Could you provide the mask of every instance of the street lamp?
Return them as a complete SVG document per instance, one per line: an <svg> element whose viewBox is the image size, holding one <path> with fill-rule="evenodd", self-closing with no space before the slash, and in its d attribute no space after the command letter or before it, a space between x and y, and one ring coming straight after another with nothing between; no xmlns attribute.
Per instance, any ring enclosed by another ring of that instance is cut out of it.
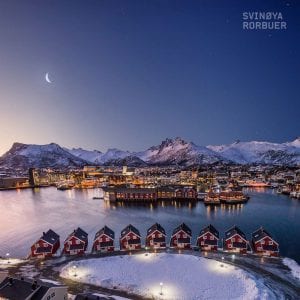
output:
<svg viewBox="0 0 300 300"><path fill-rule="evenodd" d="M77 273L76 272L77 266L75 264L73 267L74 273L74 277L77 277Z"/></svg>
<svg viewBox="0 0 300 300"><path fill-rule="evenodd" d="M8 260L8 263L10 263L10 257L9 259L10 253L6 253L6 256Z"/></svg>
<svg viewBox="0 0 300 300"><path fill-rule="evenodd" d="M162 292L163 286L163 282L160 282L160 295L163 295L163 290Z"/></svg>
<svg viewBox="0 0 300 300"><path fill-rule="evenodd" d="M222 262L220 266L223 267L224 265L223 266L224 256L221 257L222 261Z"/></svg>

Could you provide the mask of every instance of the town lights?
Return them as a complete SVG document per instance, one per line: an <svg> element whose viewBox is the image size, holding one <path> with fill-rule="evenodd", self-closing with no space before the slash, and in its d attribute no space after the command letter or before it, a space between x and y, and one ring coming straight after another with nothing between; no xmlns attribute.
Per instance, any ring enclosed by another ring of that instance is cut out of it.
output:
<svg viewBox="0 0 300 300"><path fill-rule="evenodd" d="M9 259L10 253L6 253L6 258L7 256L8 262L6 263L10 263L10 257Z"/></svg>
<svg viewBox="0 0 300 300"><path fill-rule="evenodd" d="M75 264L73 267L74 275L74 277L77 277L77 273L76 272L77 266Z"/></svg>
<svg viewBox="0 0 300 300"><path fill-rule="evenodd" d="M163 282L160 282L160 295L163 295Z"/></svg>

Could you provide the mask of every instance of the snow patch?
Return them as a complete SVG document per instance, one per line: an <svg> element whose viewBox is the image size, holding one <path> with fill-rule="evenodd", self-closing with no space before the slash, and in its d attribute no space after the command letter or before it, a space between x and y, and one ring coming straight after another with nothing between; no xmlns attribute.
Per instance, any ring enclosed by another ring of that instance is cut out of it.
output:
<svg viewBox="0 0 300 300"><path fill-rule="evenodd" d="M293 276L298 279L300 280L300 266L297 262L292 259L288 258L284 258L283 261L284 265L285 265L290 268L291 271Z"/></svg>

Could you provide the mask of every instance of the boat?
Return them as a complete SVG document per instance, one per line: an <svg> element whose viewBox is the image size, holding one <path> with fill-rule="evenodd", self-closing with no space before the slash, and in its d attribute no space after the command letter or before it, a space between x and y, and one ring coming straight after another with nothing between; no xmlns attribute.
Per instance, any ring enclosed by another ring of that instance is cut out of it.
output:
<svg viewBox="0 0 300 300"><path fill-rule="evenodd" d="M57 190L69 190L73 188L74 187L74 183L70 181L64 181L57 183L56 188L57 186Z"/></svg>
<svg viewBox="0 0 300 300"><path fill-rule="evenodd" d="M204 202L205 205L220 205L221 201L220 203L219 193L215 193L211 191L209 192L205 195Z"/></svg>
<svg viewBox="0 0 300 300"><path fill-rule="evenodd" d="M220 201L221 203L230 204L236 204L245 203L249 200L250 196L246 195L240 191L224 191L219 194Z"/></svg>
<svg viewBox="0 0 300 300"><path fill-rule="evenodd" d="M198 192L197 198L200 200L204 200L206 195L208 194L204 192Z"/></svg>
<svg viewBox="0 0 300 300"><path fill-rule="evenodd" d="M95 196L91 199L96 200L102 200L105 198L103 197Z"/></svg>
<svg viewBox="0 0 300 300"><path fill-rule="evenodd" d="M267 183L262 181L256 180L246 180L243 186L248 187L268 187L271 186Z"/></svg>

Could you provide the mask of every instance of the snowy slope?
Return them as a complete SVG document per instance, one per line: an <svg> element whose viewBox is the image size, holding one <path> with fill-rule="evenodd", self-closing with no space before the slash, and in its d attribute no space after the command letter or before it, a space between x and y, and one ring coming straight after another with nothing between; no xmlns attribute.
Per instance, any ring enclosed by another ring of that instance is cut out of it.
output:
<svg viewBox="0 0 300 300"><path fill-rule="evenodd" d="M70 149L64 148L64 149L73 155L87 161L94 163L99 163L103 155L104 154L100 151L96 150L89 151L91 150L85 150L81 148L76 148Z"/></svg>
<svg viewBox="0 0 300 300"><path fill-rule="evenodd" d="M86 161L80 158L73 155L58 145L54 143L43 145L26 144L18 143L14 143L11 149L3 155L0 159L0 166L3 166L16 169L16 168L25 170L31 167L44 168L50 167L55 168L65 168L82 166L88 164Z"/></svg>

